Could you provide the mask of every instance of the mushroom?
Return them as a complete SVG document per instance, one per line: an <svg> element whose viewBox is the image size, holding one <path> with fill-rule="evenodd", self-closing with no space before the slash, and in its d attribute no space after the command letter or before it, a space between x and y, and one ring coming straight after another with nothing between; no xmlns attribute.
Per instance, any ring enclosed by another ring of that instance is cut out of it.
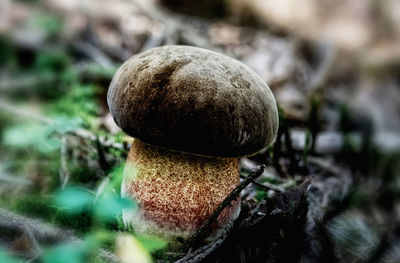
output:
<svg viewBox="0 0 400 263"><path fill-rule="evenodd" d="M115 75L108 90L107 99L110 111L116 123L126 133L135 138L129 153L123 176L122 195L135 198L139 205L139 209L132 211L124 211L123 216L124 221L132 225L136 233L143 234L156 235L176 244L178 239L186 239L196 232L230 192L239 184L238 157L254 155L269 145L275 139L278 126L278 116L276 103L272 93L262 79L247 66L236 60L221 54L204 49L186 46L165 46L152 49L132 57L121 66ZM214 237L221 230L236 219L240 211L240 201L238 197L220 214L214 227Z"/></svg>

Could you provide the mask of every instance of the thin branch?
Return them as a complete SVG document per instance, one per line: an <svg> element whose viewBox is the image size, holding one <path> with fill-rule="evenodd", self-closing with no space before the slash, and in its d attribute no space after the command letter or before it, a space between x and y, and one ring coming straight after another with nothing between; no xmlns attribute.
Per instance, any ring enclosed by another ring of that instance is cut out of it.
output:
<svg viewBox="0 0 400 263"><path fill-rule="evenodd" d="M192 252L188 252L186 256L174 262L177 263L195 263L200 262L208 257L211 253L217 249L222 245L223 245L230 232L230 229L226 229L224 233L224 234L221 235L215 240L205 246L203 246Z"/></svg>
<svg viewBox="0 0 400 263"><path fill-rule="evenodd" d="M338 167L334 165L330 162L325 160L322 158L311 156L309 156L307 160L310 164L318 166L321 169L331 174L337 176L344 172Z"/></svg>
<svg viewBox="0 0 400 263"><path fill-rule="evenodd" d="M74 239L73 235L71 231L67 231L55 228L44 223L39 220L30 219L16 214L7 210L0 208L0 230L5 231L3 230L8 229L15 233L24 233L28 229L32 234L35 239L39 242L52 242L69 241Z"/></svg>
<svg viewBox="0 0 400 263"><path fill-rule="evenodd" d="M70 177L70 173L68 169L67 162L67 141L66 136L62 136L61 141L61 147L60 151L61 159L61 164L59 172L61 184L61 189L64 189L68 182Z"/></svg>
<svg viewBox="0 0 400 263"><path fill-rule="evenodd" d="M260 188L266 191L271 190L277 191L279 192L283 192L286 190L283 187L271 184L266 182L262 183L255 180L251 182L251 183ZM242 175L240 175L240 178L244 179L248 178L246 176Z"/></svg>
<svg viewBox="0 0 400 263"><path fill-rule="evenodd" d="M6 100L0 99L0 110L7 112L13 115L13 116L17 116L28 120L33 120L44 123L45 124L49 124L53 121L49 118L39 114L33 110L15 106L11 103L7 102Z"/></svg>
<svg viewBox="0 0 400 263"><path fill-rule="evenodd" d="M111 59L101 50L95 46L89 43L81 41L77 41L72 44L74 48L83 53L96 62L102 67L106 69L108 69L112 67L113 63Z"/></svg>
<svg viewBox="0 0 400 263"><path fill-rule="evenodd" d="M196 233L188 240L187 245L189 247L193 247L197 246L199 242L205 238L209 230L210 226L218 217L225 207L231 204L232 201L235 200L243 189L257 178L264 172L265 165L260 165L250 172L246 179L239 184L223 201L214 211L208 219Z"/></svg>

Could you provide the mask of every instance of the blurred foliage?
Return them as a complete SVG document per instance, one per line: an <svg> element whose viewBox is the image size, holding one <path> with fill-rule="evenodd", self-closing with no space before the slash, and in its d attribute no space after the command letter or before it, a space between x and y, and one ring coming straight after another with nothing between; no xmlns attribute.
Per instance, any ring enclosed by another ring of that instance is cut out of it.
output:
<svg viewBox="0 0 400 263"><path fill-rule="evenodd" d="M111 232L105 231L96 231L96 232L86 235L85 239L81 242L73 242L63 243L52 247L48 249L44 252L43 258L43 262L48 263L69 263L92 262L98 262L99 260L96 252L99 248L105 244L111 244L115 242L116 234Z"/></svg>
<svg viewBox="0 0 400 263"><path fill-rule="evenodd" d="M42 12L37 12L32 18L27 20L26 23L29 30L30 28L33 32L34 31L38 29L42 30L45 34L47 38L51 39L59 35L63 25L63 22L60 17L46 13Z"/></svg>
<svg viewBox="0 0 400 263"><path fill-rule="evenodd" d="M92 128L96 128L96 122L99 110L99 106L94 100L97 93L96 88L92 86L73 86L67 94L61 98L44 106L46 112L50 115L58 114L62 114L69 118L68 122L77 122L81 121L84 126Z"/></svg>
<svg viewBox="0 0 400 263"><path fill-rule="evenodd" d="M2 63L0 74L5 77L0 92L0 96L15 103L16 107L33 116L42 116L45 121L24 116L11 116L6 112L0 112L0 149L1 169L21 178L27 178L34 181L23 191L9 192L0 188L0 197L0 205L16 212L31 216L38 217L67 229L73 229L83 240L79 242L62 243L44 249L40 262L57 263L104 262L98 256L97 250L103 248L114 251L118 232L133 232L123 225L121 212L125 209L133 209L137 206L133 200L121 198L119 193L122 180L123 166L117 164L126 158L126 151L107 147L107 158L102 161L110 162L115 168L110 171L102 171L98 153L99 149L95 142L82 142L80 138L69 136L78 129L85 129L97 136L111 136L99 124L99 117L104 111L104 94L107 86L119 65L114 65L109 68L104 68L95 63L86 60L67 45L56 43L63 26L63 20L59 17L38 11L24 24L25 30L34 32L45 38L45 46L34 49L28 47L16 46L6 37L0 35L0 59ZM136 241L150 254L166 247L166 242L158 238L141 236ZM19 262L21 261L0 250L0 262ZM61 189L62 180L60 173L61 165L65 165L68 175L67 185ZM110 138L116 142L121 142L123 137L119 134ZM35 105L31 111L31 103ZM62 140L66 138L64 147Z"/></svg>
<svg viewBox="0 0 400 263"><path fill-rule="evenodd" d="M74 214L81 213L83 210L88 208L94 200L94 195L85 189L81 189L76 187L69 187L61 191L55 195L55 203L57 207L64 210L64 212Z"/></svg>
<svg viewBox="0 0 400 263"><path fill-rule="evenodd" d="M20 124L6 128L3 132L3 136L2 140L4 145L13 147L20 149L29 147L33 147L40 152L45 154L50 153L60 148L61 144L59 138L56 138L52 135L57 134L62 134L71 131L75 130L83 122L78 118L73 118L69 119L64 117L57 117L59 118L54 118L52 123L45 125L40 125L36 123L28 123Z"/></svg>
<svg viewBox="0 0 400 263"><path fill-rule="evenodd" d="M16 258L11 256L5 251L2 251L0 248L0 262L9 263L17 263L21 261Z"/></svg>

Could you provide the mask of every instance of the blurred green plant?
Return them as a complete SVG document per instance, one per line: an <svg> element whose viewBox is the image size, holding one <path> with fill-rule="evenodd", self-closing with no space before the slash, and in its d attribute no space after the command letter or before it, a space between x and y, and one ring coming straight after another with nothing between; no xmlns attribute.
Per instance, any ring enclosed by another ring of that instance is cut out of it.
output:
<svg viewBox="0 0 400 263"><path fill-rule="evenodd" d="M98 119L99 107L94 97L98 94L98 90L95 86L87 85L74 85L66 95L62 97L57 100L50 102L44 106L45 112L51 115L62 115L67 117L72 120L77 119L81 120L80 124L91 128L96 129L96 120Z"/></svg>
<svg viewBox="0 0 400 263"><path fill-rule="evenodd" d="M136 235L136 239L151 253L164 249L168 244L166 241L160 238L153 236L148 236Z"/></svg>
<svg viewBox="0 0 400 263"><path fill-rule="evenodd" d="M14 126L8 127L3 131L2 138L2 143L7 146L18 148L34 147L37 150L42 153L50 153L57 149L61 146L61 142L59 138L54 136L56 134L62 134L77 129L82 122L80 118L67 118L63 116L55 117L52 122L46 125L42 125L35 123L30 123L18 124Z"/></svg>
<svg viewBox="0 0 400 263"><path fill-rule="evenodd" d="M42 257L42 262L47 263L72 263L93 262L97 262L101 260L97 252L104 244L111 243L115 243L116 234L109 231L100 231L100 230L93 233L88 234L83 241L73 241L64 243L48 248L44 253Z"/></svg>
<svg viewBox="0 0 400 263"><path fill-rule="evenodd" d="M57 192L54 196L54 203L59 209L60 213L75 214L80 214L83 212L89 212L94 218L94 224L84 240L83 244L69 243L50 248L45 254L43 262L52 263L92 262L95 251L104 246L105 243L114 244L115 233L104 228L105 224L111 221L118 221L124 209L138 209L135 200L120 197L119 190L122 180L124 166L119 166L112 171L107 179L99 186L96 194L89 190L81 187L75 187L71 186ZM153 253L167 246L167 242L159 238L148 236L136 236L136 238L148 252ZM72 255L63 259L65 261L58 261L58 255L68 255Z"/></svg>
<svg viewBox="0 0 400 263"><path fill-rule="evenodd" d="M58 245L57 245L51 248L47 251L45 253L43 257L43 262L48 263L75 263L84 262L85 258L85 254L86 254L88 249L87 246L83 246L82 244L74 243L66 243Z"/></svg>
<svg viewBox="0 0 400 263"><path fill-rule="evenodd" d="M121 215L123 209L136 209L137 206L135 201L131 199L121 197L119 193L119 188L122 181L123 171L123 167L117 167L112 171L110 175L99 188L97 194L92 193L90 190L84 188L71 186L57 192L54 196L54 202L57 207L70 214L76 214L86 210L94 214L96 219L103 223L114 219Z"/></svg>
<svg viewBox="0 0 400 263"><path fill-rule="evenodd" d="M53 15L50 15L43 12L37 12L36 14L29 19L26 23L28 28L29 28L34 31L38 29L42 30L46 37L51 39L55 37L59 34L62 29L63 23L61 17Z"/></svg>
<svg viewBox="0 0 400 263"><path fill-rule="evenodd" d="M91 205L94 200L94 194L89 192L87 189L76 187L68 187L55 195L54 200L56 206L68 213L74 214L79 213L86 209Z"/></svg>
<svg viewBox="0 0 400 263"><path fill-rule="evenodd" d="M4 36L0 36L0 61L2 61L2 64L0 68L5 67L3 68L9 70L7 71L11 71L15 68L16 60L16 56L15 51L10 40Z"/></svg>
<svg viewBox="0 0 400 263"><path fill-rule="evenodd" d="M0 262L7 263L17 263L22 262L16 258L11 256L5 251L3 251L0 247Z"/></svg>
<svg viewBox="0 0 400 263"><path fill-rule="evenodd" d="M67 70L71 63L70 59L68 55L64 50L56 49L49 49L51 50L46 50L39 53L34 61L33 67L32 70L37 72L46 73L61 73Z"/></svg>

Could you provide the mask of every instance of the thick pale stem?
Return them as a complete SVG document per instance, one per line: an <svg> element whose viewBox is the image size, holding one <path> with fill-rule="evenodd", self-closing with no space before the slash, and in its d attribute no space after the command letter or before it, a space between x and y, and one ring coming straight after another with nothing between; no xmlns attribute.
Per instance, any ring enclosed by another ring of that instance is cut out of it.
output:
<svg viewBox="0 0 400 263"><path fill-rule="evenodd" d="M136 212L124 212L124 220L130 222L137 233L148 234L160 236L172 241L177 237L187 238L195 232L201 226L224 199L239 183L238 162L237 158L225 158L221 159L197 156L189 154L172 151L147 144L135 139L129 154L124 175L124 182L122 188L122 194L136 199L140 207ZM232 205L224 209L214 226L216 231L223 228L238 216L240 208L240 202L239 197Z"/></svg>

